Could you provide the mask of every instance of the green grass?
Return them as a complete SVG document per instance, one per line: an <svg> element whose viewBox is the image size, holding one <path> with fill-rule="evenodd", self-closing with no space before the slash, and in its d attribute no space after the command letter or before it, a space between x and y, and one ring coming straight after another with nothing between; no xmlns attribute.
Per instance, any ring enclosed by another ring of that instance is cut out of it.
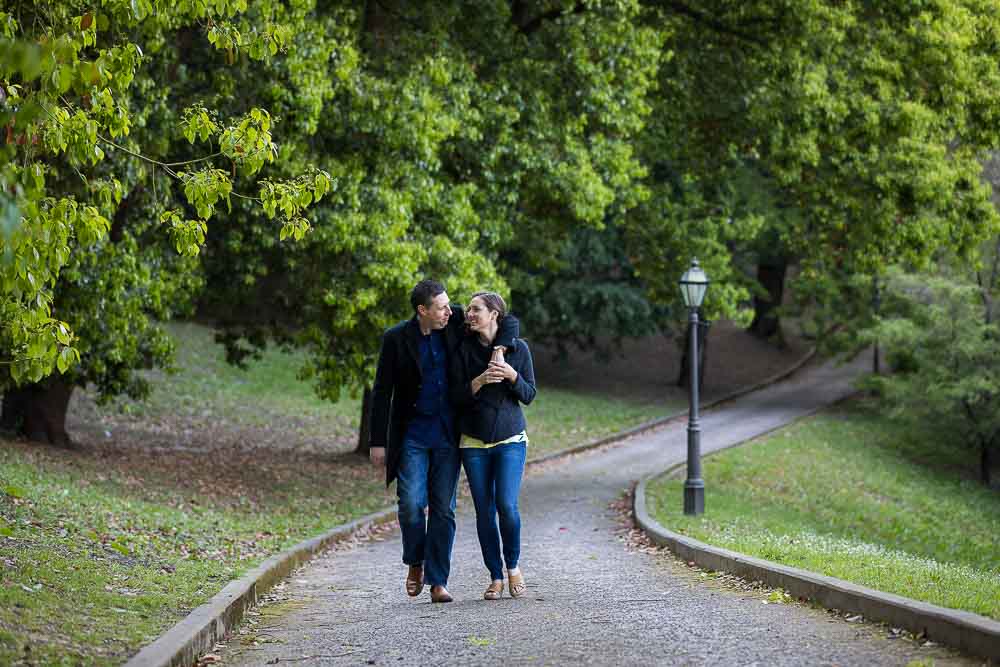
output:
<svg viewBox="0 0 1000 667"><path fill-rule="evenodd" d="M532 404L524 408L530 441L528 456L532 458L607 436L656 418L680 411L684 407L667 403L653 404L630 400L581 394L565 389L550 388L539 382L537 397Z"/></svg>
<svg viewBox="0 0 1000 667"><path fill-rule="evenodd" d="M272 554L334 526L392 503L392 491L386 492L380 472L355 457L336 455L354 448L359 401L347 397L334 405L317 399L309 385L295 379L303 355L271 349L245 372L227 365L208 328L192 324L175 324L168 327L178 342L178 374L150 373L155 392L147 403L124 401L102 409L84 400L73 419L111 425L116 439L75 453L0 439L0 663L118 665L225 586ZM541 385L537 402L528 408L532 457L625 429L668 411L669 406L585 395ZM212 447L215 437L250 426L260 439L246 448ZM177 452L159 446L151 451L144 440L146 424L156 424L158 435L176 430Z"/></svg>
<svg viewBox="0 0 1000 667"><path fill-rule="evenodd" d="M344 394L336 404L320 399L309 382L298 380L297 373L307 359L302 351L288 351L273 347L266 348L260 359L249 361L246 370L227 364L222 346L215 343L211 328L193 323L170 323L165 326L177 345L176 374L149 373L154 390L146 401L140 402L123 399L116 402L115 409L137 417L160 417L164 416L222 420L242 426L272 428L277 424L286 433L300 438L338 442L343 450L354 446L361 399Z"/></svg>
<svg viewBox="0 0 1000 667"><path fill-rule="evenodd" d="M268 489L264 499L252 500L245 495L213 498L191 489L173 490L163 484L170 480L144 479L150 487L139 491L128 477L101 474L109 468L98 458L64 462L20 444L0 441L0 489L0 562L4 563L0 594L0 664L14 664L30 643L33 664L56 664L63 659L94 664L117 664L265 557L340 523L384 506L389 500L377 475L363 475L347 466L326 477L303 475Z"/></svg>
<svg viewBox="0 0 1000 667"><path fill-rule="evenodd" d="M681 511L683 480L661 478L648 486L647 500L652 515L665 527L717 546L858 583L879 590L1000 619L1000 493L986 489L974 479L975 452L937 442L879 416L871 406L855 402L787 428L750 444L705 458L706 512L702 517L685 517Z"/></svg>
<svg viewBox="0 0 1000 667"><path fill-rule="evenodd" d="M120 401L117 408L137 417L187 416L201 418L221 418L237 424L271 428L277 422L287 431L302 439L338 443L340 451L349 451L356 443L360 400L344 395L336 404L319 399L308 382L299 381L295 375L305 360L304 353L269 349L245 371L226 364L222 349L215 344L208 328L193 323L168 324L168 328L178 344L177 365L180 371L175 375L155 374L155 389L147 402ZM543 377L539 382L536 401L525 409L531 445L529 456L539 456L618 432L652 419L684 410L687 404L673 396L657 403L641 399L598 396L546 385Z"/></svg>

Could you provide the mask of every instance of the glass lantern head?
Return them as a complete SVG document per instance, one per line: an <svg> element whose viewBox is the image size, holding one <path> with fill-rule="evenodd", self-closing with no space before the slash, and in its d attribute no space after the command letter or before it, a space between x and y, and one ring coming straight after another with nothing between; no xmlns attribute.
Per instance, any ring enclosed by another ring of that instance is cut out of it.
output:
<svg viewBox="0 0 1000 667"><path fill-rule="evenodd" d="M710 281L698 263L697 259L693 259L690 267L682 276L679 283L684 301L686 306L690 308L697 308L701 306Z"/></svg>

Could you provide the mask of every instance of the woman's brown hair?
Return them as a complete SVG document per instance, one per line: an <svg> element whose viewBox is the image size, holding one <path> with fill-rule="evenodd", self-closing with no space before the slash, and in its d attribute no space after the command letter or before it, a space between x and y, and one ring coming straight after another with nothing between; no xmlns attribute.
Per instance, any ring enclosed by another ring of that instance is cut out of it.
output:
<svg viewBox="0 0 1000 667"><path fill-rule="evenodd" d="M483 291L472 295L473 299L478 298L482 299L485 305L489 311L498 313L497 321L498 325L507 313L507 307L505 302L501 296L494 292Z"/></svg>

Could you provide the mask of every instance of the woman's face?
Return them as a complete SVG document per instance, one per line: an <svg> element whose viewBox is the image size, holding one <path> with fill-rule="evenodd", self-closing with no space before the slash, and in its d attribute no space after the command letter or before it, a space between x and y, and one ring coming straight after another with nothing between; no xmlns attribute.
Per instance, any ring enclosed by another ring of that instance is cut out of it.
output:
<svg viewBox="0 0 1000 667"><path fill-rule="evenodd" d="M470 330L477 333L489 333L490 323L495 322L497 314L496 311L490 311L481 297L475 297L469 303L466 312L466 322Z"/></svg>

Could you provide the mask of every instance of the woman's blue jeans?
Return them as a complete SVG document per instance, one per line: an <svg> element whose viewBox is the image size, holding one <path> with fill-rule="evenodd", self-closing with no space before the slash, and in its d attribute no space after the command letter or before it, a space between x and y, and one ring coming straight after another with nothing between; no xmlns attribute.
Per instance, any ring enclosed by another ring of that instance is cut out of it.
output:
<svg viewBox="0 0 1000 667"><path fill-rule="evenodd" d="M484 562L490 573L492 580L502 580L504 563L508 569L517 568L520 550L520 519L518 507L518 496L526 458L526 443L511 443L487 448L461 448L462 459L477 514L477 531ZM499 515L499 532L497 519Z"/></svg>

